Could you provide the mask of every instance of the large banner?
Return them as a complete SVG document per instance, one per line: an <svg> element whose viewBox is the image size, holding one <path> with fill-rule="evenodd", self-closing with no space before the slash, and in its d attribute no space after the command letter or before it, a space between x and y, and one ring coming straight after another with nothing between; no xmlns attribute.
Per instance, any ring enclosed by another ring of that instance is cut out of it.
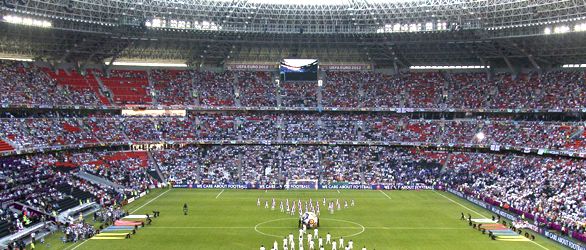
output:
<svg viewBox="0 0 586 250"><path fill-rule="evenodd" d="M277 69L277 65L276 63L274 64L226 64L226 68L227 70L240 71L270 71L275 70Z"/></svg>
<svg viewBox="0 0 586 250"><path fill-rule="evenodd" d="M340 65L332 64L322 64L321 66L320 64L320 69L324 71L366 71L371 70L373 69L372 65L368 64L338 64Z"/></svg>
<svg viewBox="0 0 586 250"><path fill-rule="evenodd" d="M239 71L271 71L275 70L279 68L279 63L271 64L255 64L237 63L225 64L226 70ZM370 64L320 64L319 69L323 71L369 71L373 70L373 66Z"/></svg>
<svg viewBox="0 0 586 250"><path fill-rule="evenodd" d="M186 188L205 189L251 189L252 185L248 184L249 185L237 184L176 184L172 186L175 188Z"/></svg>
<svg viewBox="0 0 586 250"><path fill-rule="evenodd" d="M376 184L347 184L325 185L320 184L318 189L342 189L365 190L427 190L444 189L440 186L418 185L398 185ZM206 189L285 189L287 185L275 184L174 184L173 188L183 188ZM290 184L288 188L297 189L315 189L315 186L307 184Z"/></svg>
<svg viewBox="0 0 586 250"><path fill-rule="evenodd" d="M563 236L560 236L554 233L548 232L550 231L545 231L544 234L546 237L563 245L571 249L576 250L586 250L586 247L581 246L581 245L570 240Z"/></svg>

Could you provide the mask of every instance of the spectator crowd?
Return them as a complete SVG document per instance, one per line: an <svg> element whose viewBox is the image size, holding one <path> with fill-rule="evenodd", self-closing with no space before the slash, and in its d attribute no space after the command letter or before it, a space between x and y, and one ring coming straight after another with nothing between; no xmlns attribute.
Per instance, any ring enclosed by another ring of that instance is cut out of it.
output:
<svg viewBox="0 0 586 250"><path fill-rule="evenodd" d="M217 141L300 142L358 141L365 142L394 142L434 144L464 144L480 146L498 145L502 146L538 148L553 150L563 150L584 152L586 148L584 122L534 121L519 121L497 118L451 119L413 119L406 116L388 114L372 115L374 114L328 113L319 114L313 113L207 113L189 112L185 117L130 117L108 114L81 116L64 116L51 113L38 116L0 118L0 138L12 145L17 149L48 148L71 145L118 144L139 143Z"/></svg>
<svg viewBox="0 0 586 250"><path fill-rule="evenodd" d="M111 70L105 73L95 69L89 69L80 72L60 69L56 72L30 63L0 61L0 99L4 105L88 105L92 106L107 105L147 105L235 107L290 107L373 108L414 108L523 109L579 109L586 106L586 94L585 71L554 70L540 74L536 72L522 72L517 74L476 72L458 73L433 71L429 72L405 72L395 75L388 75L372 72L324 72L321 85L317 82L277 82L270 72L243 72L237 71L215 72L188 70Z"/></svg>

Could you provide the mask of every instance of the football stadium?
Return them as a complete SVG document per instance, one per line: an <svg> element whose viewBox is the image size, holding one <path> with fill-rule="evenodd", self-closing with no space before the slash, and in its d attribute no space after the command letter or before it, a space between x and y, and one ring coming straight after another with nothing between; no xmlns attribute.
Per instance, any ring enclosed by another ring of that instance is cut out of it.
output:
<svg viewBox="0 0 586 250"><path fill-rule="evenodd" d="M299 0L295 1L261 0L1 0L0 5L0 250L119 250L182 249L227 250L586 250L586 0Z"/></svg>

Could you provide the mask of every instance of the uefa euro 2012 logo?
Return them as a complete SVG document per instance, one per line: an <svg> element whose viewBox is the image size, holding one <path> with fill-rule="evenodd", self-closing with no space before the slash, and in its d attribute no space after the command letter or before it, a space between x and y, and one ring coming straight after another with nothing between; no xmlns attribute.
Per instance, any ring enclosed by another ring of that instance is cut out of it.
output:
<svg viewBox="0 0 586 250"><path fill-rule="evenodd" d="M302 214L300 218L301 223L307 227L305 228L311 229L319 227L319 221L318 217L315 213L311 212L306 212Z"/></svg>

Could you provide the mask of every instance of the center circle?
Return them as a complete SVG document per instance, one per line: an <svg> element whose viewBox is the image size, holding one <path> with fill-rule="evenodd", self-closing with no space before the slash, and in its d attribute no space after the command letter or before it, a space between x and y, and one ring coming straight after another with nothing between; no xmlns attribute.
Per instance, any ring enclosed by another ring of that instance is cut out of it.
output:
<svg viewBox="0 0 586 250"><path fill-rule="evenodd" d="M320 218L320 221L333 221L345 223L354 225L356 227L329 227L333 229L340 228L346 229L353 228L361 229L360 230L360 231L356 233L340 236L345 238L352 237L362 234L365 230L364 226L358 223L351 221L339 219L325 218ZM268 224L280 221L284 221L288 220L295 221L299 220L296 218L281 218L279 219L269 220L264 222L258 223L258 224L254 226L254 230L258 233L262 235L273 237L281 238L285 236L286 235L277 235L261 231L262 226ZM288 227L272 227L275 228L290 228ZM298 229L295 227L291 227L291 229Z"/></svg>

